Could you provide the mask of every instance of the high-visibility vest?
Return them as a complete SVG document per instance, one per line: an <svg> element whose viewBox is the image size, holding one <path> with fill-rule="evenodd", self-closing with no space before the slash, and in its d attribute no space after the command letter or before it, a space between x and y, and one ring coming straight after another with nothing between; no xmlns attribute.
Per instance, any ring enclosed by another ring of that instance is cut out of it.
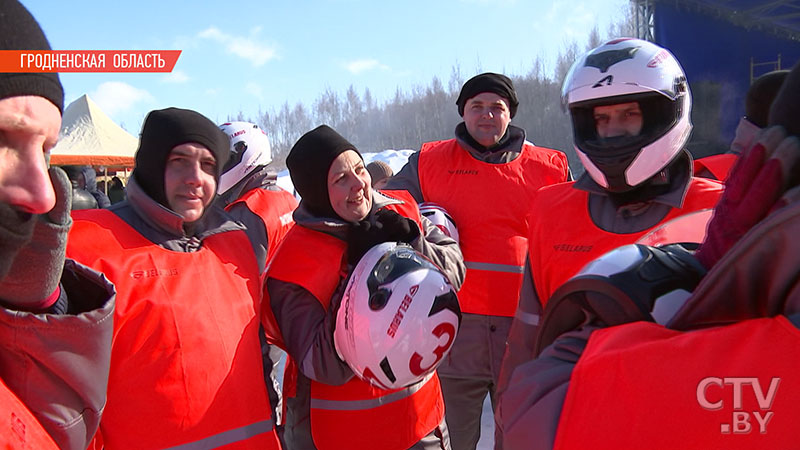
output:
<svg viewBox="0 0 800 450"><path fill-rule="evenodd" d="M288 192L282 189L278 190L272 190L257 188L249 191L235 201L226 206L225 210L230 210L235 204L245 203L249 210L261 218L265 226L269 247L267 257L267 264L271 259L279 244L291 228L294 223L292 215L298 204L297 200Z"/></svg>
<svg viewBox="0 0 800 450"><path fill-rule="evenodd" d="M659 449L781 449L798 448L796 425L800 417L800 384L797 380L800 369L800 331L782 315L774 318L753 319L730 325L685 332L670 330L652 323L638 322L600 330L593 333L572 374L560 418L554 449L604 448L613 449L636 448Z"/></svg>
<svg viewBox="0 0 800 450"><path fill-rule="evenodd" d="M722 181L726 180L733 166L736 162L738 158L738 155L730 153L713 155L694 160L694 174L697 176L706 170L712 174L715 179Z"/></svg>
<svg viewBox="0 0 800 450"><path fill-rule="evenodd" d="M438 377L433 373L424 380L406 388L387 390L379 389L357 377L342 385L336 386L328 385L311 380L310 418L312 437L318 450L378 448L388 450L406 450L437 427L444 417L444 406ZM337 286L344 277L346 243L333 236L296 225L284 239L268 270L267 277L302 286L317 298L326 310ZM406 192L391 191L388 195L399 197L404 203L386 207L415 220L421 227L421 221L417 205ZM277 326L264 326L268 333ZM280 336L272 335L271 339L283 340Z"/></svg>
<svg viewBox="0 0 800 450"><path fill-rule="evenodd" d="M477 160L461 147L455 139L424 144L420 150L418 167L420 187L425 201L439 204L451 215L458 229L461 248L467 269L465 281L458 294L462 312L477 314L512 317L516 309L521 285L527 246L527 216L534 193L543 186L567 181L569 172L566 156L560 151L537 147L526 141L519 156L509 163L493 164Z"/></svg>
<svg viewBox="0 0 800 450"><path fill-rule="evenodd" d="M198 251L189 253L170 251L152 243L109 210L75 211L67 251L68 256L105 274L118 288L107 402L101 422L102 438L106 448L166 448L197 449L224 446L228 448L279 448L264 381L259 336L260 287L258 269L249 241L243 231L224 232L207 237Z"/></svg>
<svg viewBox="0 0 800 450"><path fill-rule="evenodd" d="M2 424L0 428L0 449L19 450L57 450L58 446L56 444L31 412L7 386L0 378L0 415L2 415Z"/></svg>
<svg viewBox="0 0 800 450"><path fill-rule="evenodd" d="M638 232L621 234L604 231L595 225L589 213L589 193L575 188L572 183L546 187L540 191L534 201L531 213L537 216L530 218L531 224L529 243L529 257L537 295L543 306L556 289L582 269L586 264L609 251L621 246L634 243L659 225L685 214L714 207L722 191L722 185L715 181L699 178L692 178L682 208L672 208L660 222L652 227Z"/></svg>

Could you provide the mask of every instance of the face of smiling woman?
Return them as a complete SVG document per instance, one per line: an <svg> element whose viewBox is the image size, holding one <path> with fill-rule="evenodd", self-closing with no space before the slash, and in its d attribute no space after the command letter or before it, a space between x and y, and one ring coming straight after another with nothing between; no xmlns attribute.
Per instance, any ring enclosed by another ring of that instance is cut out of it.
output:
<svg viewBox="0 0 800 450"><path fill-rule="evenodd" d="M364 219L368 214L371 208L371 178L360 156L355 151L347 150L336 157L329 168L327 184L329 200L334 211L343 219L350 222L357 222Z"/></svg>

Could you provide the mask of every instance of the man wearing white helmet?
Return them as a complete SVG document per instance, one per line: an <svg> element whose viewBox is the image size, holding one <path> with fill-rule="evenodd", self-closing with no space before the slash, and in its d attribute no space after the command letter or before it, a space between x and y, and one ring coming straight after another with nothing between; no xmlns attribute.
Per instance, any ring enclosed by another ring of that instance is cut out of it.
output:
<svg viewBox="0 0 800 450"><path fill-rule="evenodd" d="M228 161L222 169L216 202L238 221L247 227L259 266L259 271L263 276L268 262L283 238L293 225L292 213L298 204L294 196L277 185L277 175L267 167L272 162L271 147L268 136L258 125L247 122L231 122L222 124L219 128L230 138L230 152ZM282 439L283 410L279 379L279 362L283 352L279 349L266 343L263 333L259 333L261 339L265 375L269 375L270 380L267 385L270 403L274 410L278 435Z"/></svg>
<svg viewBox="0 0 800 450"><path fill-rule="evenodd" d="M572 121L576 151L586 171L577 181L543 188L537 194L531 207L528 257L532 276L525 280L504 359L500 387L502 392L515 366L532 358L532 343L543 308L554 290L576 273L588 262L614 248L635 242L663 224L685 214L714 207L723 187L718 182L692 177L692 158L684 148L692 128L690 121L691 97L685 75L677 60L666 50L650 42L624 38L610 41L588 52L573 65L564 82L562 96Z"/></svg>

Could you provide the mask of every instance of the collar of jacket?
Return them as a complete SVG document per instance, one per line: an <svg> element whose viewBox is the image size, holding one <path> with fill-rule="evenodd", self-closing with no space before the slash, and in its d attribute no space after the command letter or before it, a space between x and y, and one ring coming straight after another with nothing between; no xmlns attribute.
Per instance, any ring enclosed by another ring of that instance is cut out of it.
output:
<svg viewBox="0 0 800 450"><path fill-rule="evenodd" d="M310 212L305 206L303 201L301 200L298 207L293 214L293 218L296 224L303 226L310 229L328 234L343 240L345 240L350 223L338 217L334 218L328 217L319 217ZM389 205L402 203L402 201L391 198L384 195L378 191L372 189L372 207L367 217L369 220L373 220L376 211Z"/></svg>
<svg viewBox="0 0 800 450"><path fill-rule="evenodd" d="M243 230L243 226L235 222L222 210L212 204L207 207L202 217L186 229L182 216L163 206L148 196L136 182L135 178L131 177L127 187L127 202L138 216L150 227L169 239L194 237L201 240L211 235L226 231Z"/></svg>
<svg viewBox="0 0 800 450"><path fill-rule="evenodd" d="M511 125L508 126L506 133L495 146L485 147L477 143L467 132L465 123L461 122L456 127L455 132L455 136L460 146L465 149L475 158L484 162L497 164L506 163L512 161L520 154L526 138L526 132L521 128Z"/></svg>
<svg viewBox="0 0 800 450"><path fill-rule="evenodd" d="M680 208L684 201L691 179L692 167L693 161L688 151L684 149L676 158L675 162L667 167L673 168L668 175L666 181L670 185L666 191L651 198L645 198L640 201L645 202L661 203L674 208ZM609 193L592 179L588 174L588 172L584 172L574 184L574 188L588 192L591 194L609 197ZM645 183L651 183L652 178Z"/></svg>

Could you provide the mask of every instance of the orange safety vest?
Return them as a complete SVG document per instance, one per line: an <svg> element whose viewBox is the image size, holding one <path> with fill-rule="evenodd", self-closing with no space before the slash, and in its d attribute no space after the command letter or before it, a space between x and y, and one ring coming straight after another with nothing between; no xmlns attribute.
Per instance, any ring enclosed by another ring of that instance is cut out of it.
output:
<svg viewBox="0 0 800 450"><path fill-rule="evenodd" d="M116 285L118 293L116 306L107 402L101 422L102 440L107 448L165 448L180 445L182 449L219 447L280 449L265 386L258 332L260 291L258 268L252 250L246 235L243 231L226 232L209 236L197 252L186 253L171 251L153 244L112 212L105 210L73 211L74 222L68 241L67 255L103 273Z"/></svg>
<svg viewBox="0 0 800 450"><path fill-rule="evenodd" d="M594 332L572 374L560 418L554 449L581 449L587 447L617 449L633 448L666 449L690 448L699 449L786 449L798 447L796 425L800 415L800 384L797 379L800 368L800 331L783 316L773 318L753 319L726 326L683 332L667 329L653 323L637 322Z"/></svg>
<svg viewBox="0 0 800 450"><path fill-rule="evenodd" d="M714 155L694 160L694 173L696 176L701 173L704 169L711 173L717 180L724 181L726 180L732 168L738 159L738 155L730 153Z"/></svg>
<svg viewBox="0 0 800 450"><path fill-rule="evenodd" d="M574 183L566 183L542 189L537 195L532 206L530 219L529 256L531 268L538 297L543 307L556 289L578 272L589 262L615 248L633 243L660 225L687 213L714 207L722 191L722 185L716 181L693 177L681 208L672 208L662 221L650 228L634 233L621 234L608 232L597 227L592 220L588 210L589 193L572 187Z"/></svg>
<svg viewBox="0 0 800 450"><path fill-rule="evenodd" d="M328 385L311 380L311 402L310 419L312 435L315 444L320 450L377 448L389 450L404 450L411 447L440 424L444 416L444 406L438 377L434 373L423 381L402 389L382 390L357 377L340 386ZM337 286L344 277L346 243L338 238L300 226L294 226L284 240L268 270L267 277L299 285L313 294L326 310ZM404 200L403 204L391 205L386 207L414 220L421 228L421 220L416 202L405 192L392 191L384 194ZM278 327L264 325L268 332ZM280 335L271 337L282 342Z"/></svg>
<svg viewBox="0 0 800 450"><path fill-rule="evenodd" d="M0 413L2 417L3 424L0 428L0 449L19 450L27 449L36 450L55 450L59 448L32 413L6 385L0 378Z"/></svg>
<svg viewBox="0 0 800 450"><path fill-rule="evenodd" d="M419 157L419 183L425 201L437 203L447 210L458 228L461 248L467 269L465 281L458 294L462 312L486 315L513 317L517 307L527 247L527 223L525 219L534 193L543 186L566 181L568 177L568 165L566 157L562 152L535 146L526 142L520 155L510 163L492 164L477 160L454 139L423 144Z"/></svg>
<svg viewBox="0 0 800 450"><path fill-rule="evenodd" d="M267 263L271 260L279 244L294 224L292 214L298 204L294 196L282 189L278 191L257 188L249 191L225 208L228 212L235 204L245 203L250 211L259 216L263 221L267 234L269 247L267 257Z"/></svg>

